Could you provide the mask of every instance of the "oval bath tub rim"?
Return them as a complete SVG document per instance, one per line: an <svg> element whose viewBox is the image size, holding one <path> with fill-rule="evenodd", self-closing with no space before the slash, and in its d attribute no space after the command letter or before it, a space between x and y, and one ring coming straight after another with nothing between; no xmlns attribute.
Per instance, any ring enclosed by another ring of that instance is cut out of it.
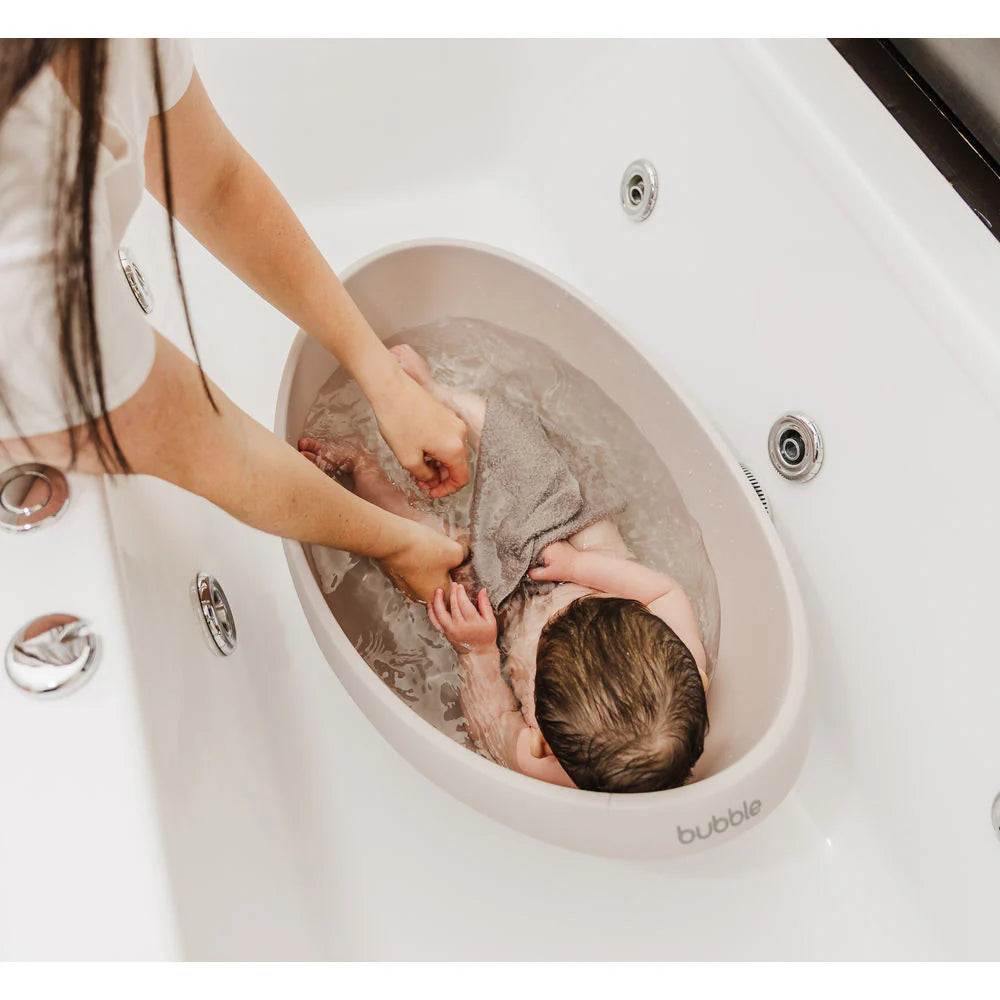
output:
<svg viewBox="0 0 1000 1000"><path fill-rule="evenodd" d="M800 772L809 740L805 719L810 646L800 593L781 541L740 466L708 418L653 349L644 354L638 343L578 292L553 275L508 252L465 241L434 239L391 245L362 258L342 274L343 283L380 338L448 317L474 317L537 338L591 378L633 420L678 481L686 506L700 526L718 583L723 618L718 664L709 695L711 728L693 780L679 789L637 794L596 793L554 786L514 773L470 752L418 716L383 683L349 642L323 597L305 545L285 539L283 546L294 585L318 645L342 684L381 735L425 776L480 812L540 840L597 855L627 858L660 858L685 855L730 841L766 818L786 796ZM301 329L290 349L279 388L275 432L294 445L318 391L339 363Z"/></svg>

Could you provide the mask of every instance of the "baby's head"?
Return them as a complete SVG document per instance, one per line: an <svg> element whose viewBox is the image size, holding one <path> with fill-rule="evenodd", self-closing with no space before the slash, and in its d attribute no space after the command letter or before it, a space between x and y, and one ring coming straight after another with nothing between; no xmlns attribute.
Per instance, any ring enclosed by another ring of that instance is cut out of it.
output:
<svg viewBox="0 0 1000 1000"><path fill-rule="evenodd" d="M693 656L671 628L639 602L615 597L591 596L578 599L548 621L538 643L534 691L536 720L544 740L575 784L582 789L611 792L638 792L668 789L684 784L701 753L708 724L705 690Z"/></svg>

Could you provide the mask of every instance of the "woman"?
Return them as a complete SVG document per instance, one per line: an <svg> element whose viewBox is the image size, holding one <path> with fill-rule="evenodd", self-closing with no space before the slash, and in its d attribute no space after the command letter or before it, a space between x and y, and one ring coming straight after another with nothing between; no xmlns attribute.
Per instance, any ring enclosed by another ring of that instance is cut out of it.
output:
<svg viewBox="0 0 1000 1000"><path fill-rule="evenodd" d="M229 132L207 97L186 41L122 40L0 40L0 445L17 461L30 458L91 473L130 472L153 474L209 499L246 523L274 534L373 556L408 594L427 601L464 554L458 544L408 519L386 513L351 494L238 408L185 355L149 327L124 281L116 251L145 186L168 210L175 267L174 218L251 287L334 354L356 379L372 404L382 436L428 496L446 496L468 483L464 424L408 377L375 335L272 182Z"/></svg>

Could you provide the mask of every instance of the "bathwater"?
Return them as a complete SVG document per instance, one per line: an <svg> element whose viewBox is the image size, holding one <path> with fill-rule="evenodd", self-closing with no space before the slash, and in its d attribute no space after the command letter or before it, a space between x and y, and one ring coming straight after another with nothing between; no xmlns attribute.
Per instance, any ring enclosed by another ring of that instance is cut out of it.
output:
<svg viewBox="0 0 1000 1000"><path fill-rule="evenodd" d="M625 510L613 518L636 559L673 577L687 593L697 611L711 676L714 672L719 640L720 612L716 581L697 524L687 510L672 475L626 414L592 381L535 339L476 319L448 318L394 335L386 344L409 344L429 362L434 377L441 383L487 395L500 379L538 412L549 434L583 483L590 468L621 487L629 499ZM455 652L430 624L424 608L403 598L373 560L318 546L309 546L310 556L327 603L351 642L376 674L420 716L450 737L474 749L467 736L460 706ZM414 494L414 506L433 512L456 529L467 530L473 490L471 485L449 499L424 501L379 435L370 405L344 370L339 368L321 389L307 417L303 435L325 441L348 435L360 437L395 483Z"/></svg>

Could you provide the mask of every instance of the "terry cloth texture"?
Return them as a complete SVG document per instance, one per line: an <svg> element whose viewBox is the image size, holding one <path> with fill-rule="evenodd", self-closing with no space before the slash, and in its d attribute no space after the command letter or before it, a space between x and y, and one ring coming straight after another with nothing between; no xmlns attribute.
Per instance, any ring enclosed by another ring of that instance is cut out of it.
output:
<svg viewBox="0 0 1000 1000"><path fill-rule="evenodd" d="M566 538L602 518L618 512L625 506L625 497L603 477L592 471L575 473L567 459L553 443L535 412L528 406L515 402L500 384L488 396L471 509L471 522L473 534L472 563L478 587L485 587L494 608L498 609L518 588L546 545Z"/></svg>

